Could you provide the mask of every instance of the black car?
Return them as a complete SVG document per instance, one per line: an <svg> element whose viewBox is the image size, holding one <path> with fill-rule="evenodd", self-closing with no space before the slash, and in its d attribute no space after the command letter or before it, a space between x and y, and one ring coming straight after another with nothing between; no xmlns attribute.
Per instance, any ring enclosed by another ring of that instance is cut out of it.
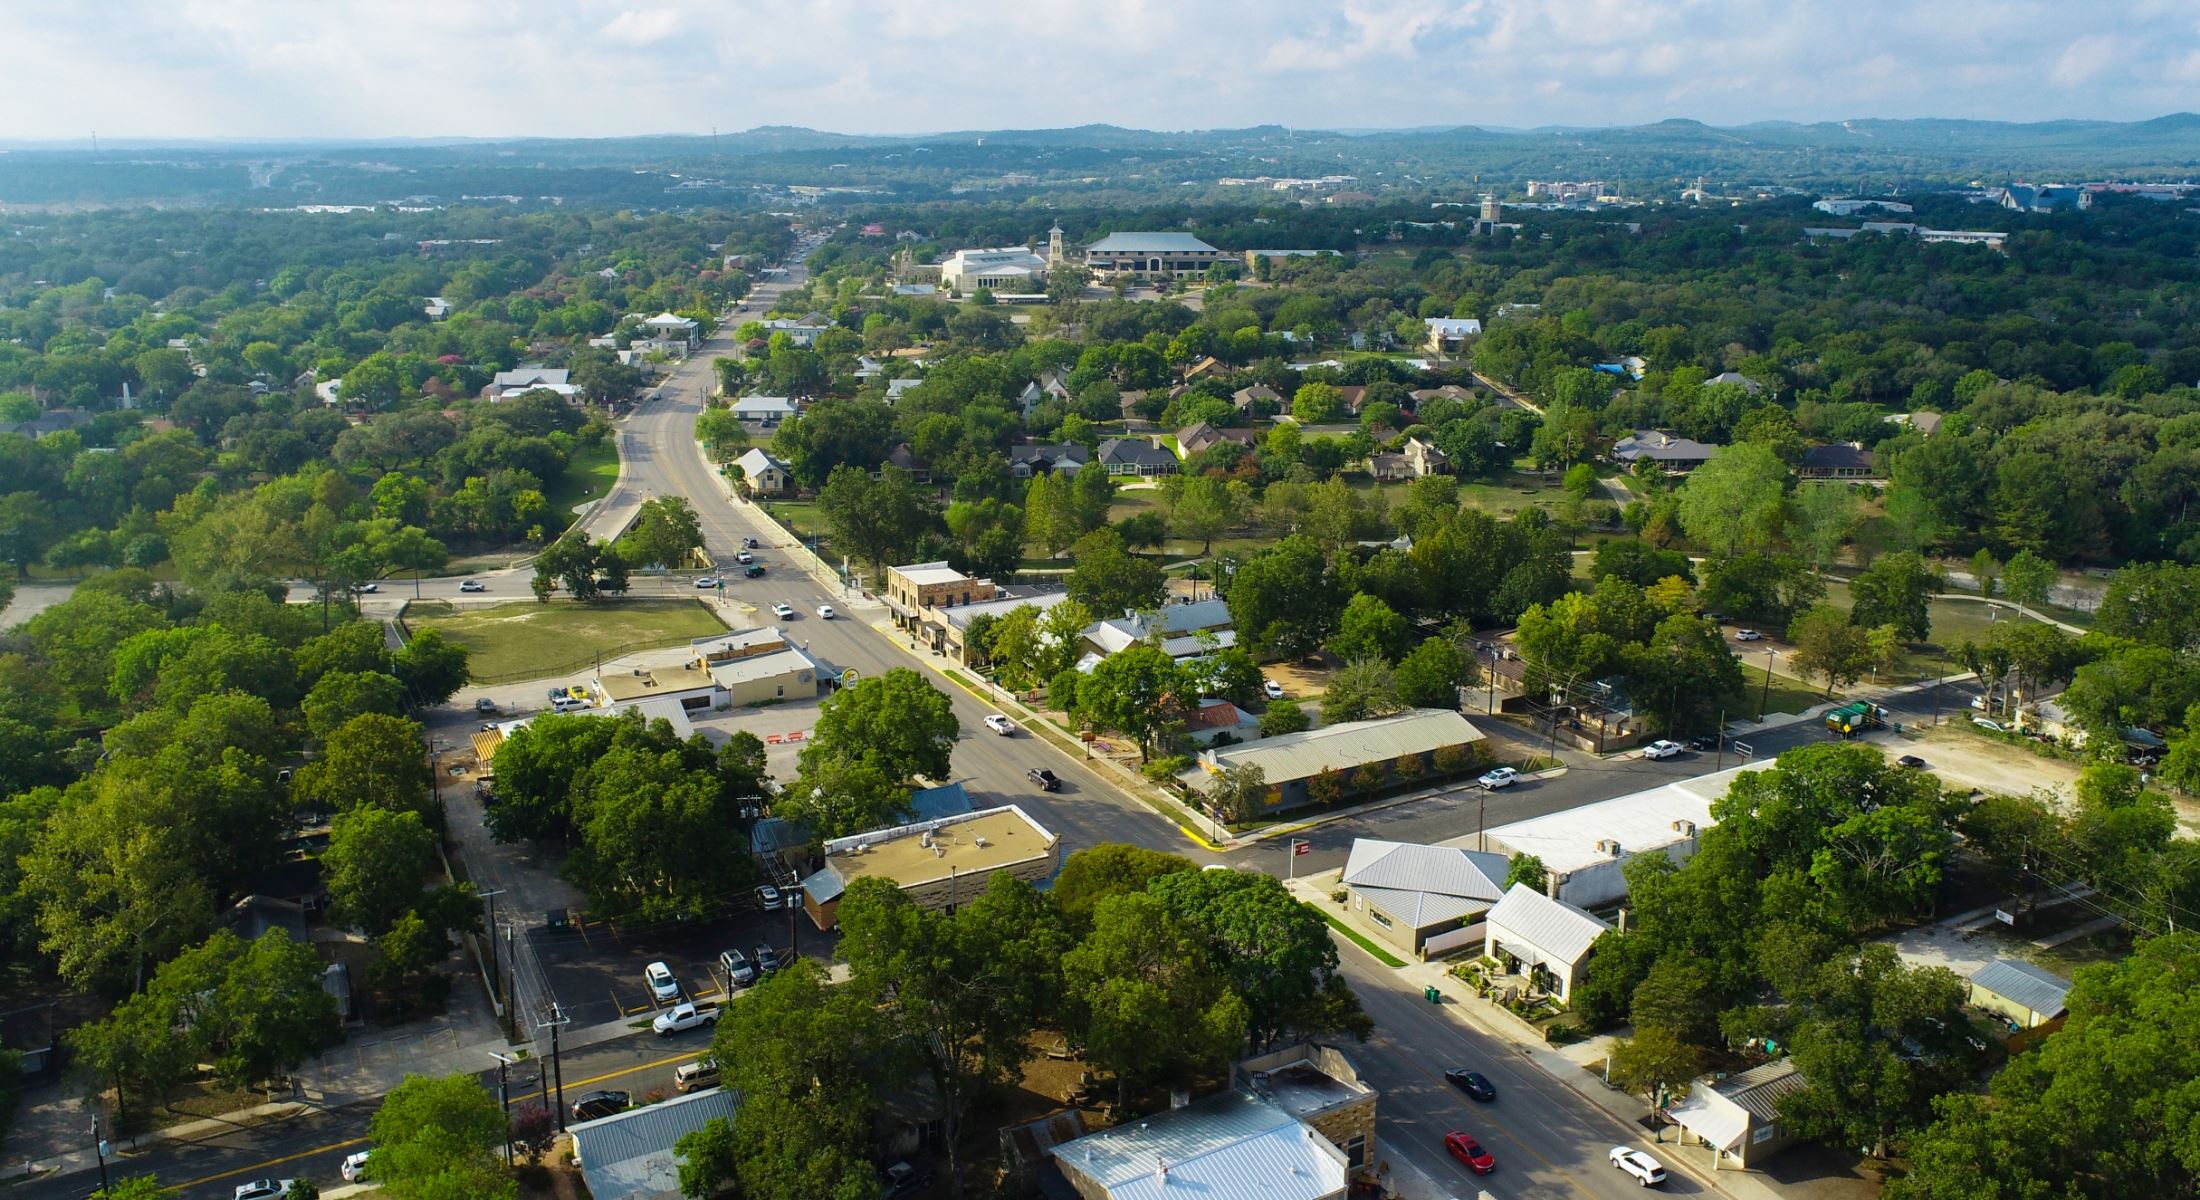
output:
<svg viewBox="0 0 2200 1200"><path fill-rule="evenodd" d="M1927 764L1922 758L1914 755L1904 755L1896 758L1896 764L1900 767L1908 769L1924 769Z"/></svg>
<svg viewBox="0 0 2200 1200"><path fill-rule="evenodd" d="M761 944L755 947L754 963L757 974L761 977L779 970L783 964L773 947L768 944Z"/></svg>
<svg viewBox="0 0 2200 1200"><path fill-rule="evenodd" d="M754 537L743 537L742 542L743 548L752 550L760 548L759 540Z"/></svg>
<svg viewBox="0 0 2200 1200"><path fill-rule="evenodd" d="M1445 1072L1446 1081L1457 1087L1474 1100L1482 1102L1490 1102L1496 1100L1496 1093L1492 1084L1483 1076L1476 1071L1462 1069L1450 1069Z"/></svg>
<svg viewBox="0 0 2200 1200"><path fill-rule="evenodd" d="M1721 739L1716 735L1706 734L1696 736L1690 739L1687 744L1690 749L1699 752L1712 751L1718 749Z"/></svg>
<svg viewBox="0 0 2200 1200"><path fill-rule="evenodd" d="M882 1194L885 1200L899 1200L929 1187L933 1181L933 1175L927 1171L922 1171L906 1162L897 1162L883 1169L883 1185Z"/></svg>
<svg viewBox="0 0 2200 1200"><path fill-rule="evenodd" d="M1027 778L1046 792L1054 792L1060 789L1061 781L1051 770L1044 768L1033 768L1027 772Z"/></svg>
<svg viewBox="0 0 2200 1200"><path fill-rule="evenodd" d="M571 1109L574 1120L586 1121L613 1115L630 1107L631 1099L629 1093L622 1091L598 1091L585 1094L576 1101Z"/></svg>

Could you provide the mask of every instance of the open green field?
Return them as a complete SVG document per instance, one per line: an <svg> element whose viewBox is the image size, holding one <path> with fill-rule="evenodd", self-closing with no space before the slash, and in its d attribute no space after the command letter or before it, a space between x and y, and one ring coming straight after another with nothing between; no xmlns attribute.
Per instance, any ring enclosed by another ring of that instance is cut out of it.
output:
<svg viewBox="0 0 2200 1200"><path fill-rule="evenodd" d="M546 497L557 527L561 529L570 524L577 506L607 494L618 478L619 462L616 445L611 438L594 445L576 449L570 458L566 472L546 490Z"/></svg>
<svg viewBox="0 0 2200 1200"><path fill-rule="evenodd" d="M724 631L725 627L704 603L693 600L612 600L592 605L556 599L546 604L523 601L457 612L441 601L417 602L406 609L406 623L413 632L429 627L470 648L470 679L477 684L504 683L569 674L591 666L597 661L641 650L681 644Z"/></svg>
<svg viewBox="0 0 2200 1200"><path fill-rule="evenodd" d="M1816 705L1830 702L1822 689L1795 680L1785 675L1771 674L1769 693L1766 688L1767 672L1763 666L1745 663L1743 669L1746 684L1745 693L1737 711L1730 711L1728 718L1756 716L1761 699L1768 713L1799 714Z"/></svg>
<svg viewBox="0 0 2200 1200"><path fill-rule="evenodd" d="M2006 607L1964 600L1933 599L1929 604L1930 642L1905 650L1887 675L1901 682L1933 675L1958 674L1968 670L1954 654L1954 648L1964 642L1982 640L1997 621L2028 620ZM1853 605L1850 589L1845 581L1828 579L1825 603L1846 611ZM2082 628L2091 625L2091 614L2051 606L2045 612L2054 618Z"/></svg>

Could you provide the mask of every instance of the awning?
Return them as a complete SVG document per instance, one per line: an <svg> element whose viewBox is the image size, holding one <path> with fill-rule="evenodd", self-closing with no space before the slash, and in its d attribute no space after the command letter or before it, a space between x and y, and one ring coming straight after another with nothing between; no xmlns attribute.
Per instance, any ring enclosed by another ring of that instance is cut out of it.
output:
<svg viewBox="0 0 2200 1200"><path fill-rule="evenodd" d="M905 605L888 596L882 596L881 598L892 613L905 618L914 618L917 614Z"/></svg>
<svg viewBox="0 0 2200 1200"><path fill-rule="evenodd" d="M1693 1094L1679 1105L1668 1107L1665 1114L1677 1124L1704 1139L1707 1143L1724 1152L1733 1152L1739 1147L1748 1127L1748 1114L1737 1107L1726 1103L1708 1104L1700 1094Z"/></svg>
<svg viewBox="0 0 2200 1200"><path fill-rule="evenodd" d="M1550 965L1549 957L1533 947L1518 942L1498 940L1496 944L1498 949L1528 965Z"/></svg>
<svg viewBox="0 0 2200 1200"><path fill-rule="evenodd" d="M485 766L492 763L496 752L505 739L501 732L493 729L485 731L477 732L471 735L471 746L477 762Z"/></svg>

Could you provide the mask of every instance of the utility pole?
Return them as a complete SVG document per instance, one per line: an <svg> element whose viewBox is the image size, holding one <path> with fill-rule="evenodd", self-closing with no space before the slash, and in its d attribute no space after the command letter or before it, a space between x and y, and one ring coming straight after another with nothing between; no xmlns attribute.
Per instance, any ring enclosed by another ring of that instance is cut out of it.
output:
<svg viewBox="0 0 2200 1200"><path fill-rule="evenodd" d="M502 966L498 953L495 934L497 929L495 914L494 897L505 893L501 889L478 893L487 903L486 925L490 955L490 985L493 993L503 981L504 977ZM508 1009L511 1003L511 994L507 989L502 995L502 1006Z"/></svg>
<svg viewBox="0 0 2200 1200"><path fill-rule="evenodd" d="M1716 747L1715 770L1723 770L1723 760L1725 732L1725 711L1723 707L1720 712L1719 724L1715 734L1717 742Z"/></svg>
<svg viewBox="0 0 2200 1200"><path fill-rule="evenodd" d="M1763 721L1769 701L1769 688L1772 676L1772 666L1775 660L1774 651L1767 649L1768 659L1764 683L1761 692L1758 720Z"/></svg>
<svg viewBox="0 0 2200 1200"><path fill-rule="evenodd" d="M101 1179L101 1191L104 1195L109 1189L109 1181L105 1161L108 1144L102 1137L99 1117L95 1114L92 1120L91 1133Z"/></svg>
<svg viewBox="0 0 2200 1200"><path fill-rule="evenodd" d="M508 922L504 928L506 941L505 961L506 973L506 994L508 998L516 996L516 954L513 944L513 925ZM507 1023L512 1035L516 1038L518 1026L517 1021L516 1005L508 1002L506 1006Z"/></svg>
<svg viewBox="0 0 2200 1200"><path fill-rule="evenodd" d="M511 1125L508 1076L507 1072L511 1060L501 1053L490 1051L490 1056L498 1061L499 1083L499 1096L504 1116L505 1130L505 1151L508 1170L513 1166L513 1149Z"/></svg>
<svg viewBox="0 0 2200 1200"><path fill-rule="evenodd" d="M546 1023L550 1030L552 1042L552 1060L551 1073L556 1091L556 1108L558 1127L561 1133L566 1131L566 1112L563 1097L562 1074L562 1064L559 1038L561 1026L569 1019L562 1013L562 1006L553 1001L551 1020Z"/></svg>

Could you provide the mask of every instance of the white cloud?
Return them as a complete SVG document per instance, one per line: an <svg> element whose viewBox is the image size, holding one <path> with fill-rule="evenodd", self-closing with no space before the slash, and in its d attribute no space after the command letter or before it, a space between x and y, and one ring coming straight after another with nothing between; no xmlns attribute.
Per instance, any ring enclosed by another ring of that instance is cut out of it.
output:
<svg viewBox="0 0 2200 1200"><path fill-rule="evenodd" d="M1582 0L1536 5L1500 0L1197 0L741 0L246 0L16 0L0 8L9 69L0 75L0 134L13 137L154 136L595 136L791 124L866 133L1110 123L1168 129L1279 123L1302 127L1636 123L1675 115L1718 123L1939 115L2031 120L2058 117L2142 118L2185 106L2200 69L2200 17L2187 0L2070 7L2039 0L1784 0Z"/></svg>

